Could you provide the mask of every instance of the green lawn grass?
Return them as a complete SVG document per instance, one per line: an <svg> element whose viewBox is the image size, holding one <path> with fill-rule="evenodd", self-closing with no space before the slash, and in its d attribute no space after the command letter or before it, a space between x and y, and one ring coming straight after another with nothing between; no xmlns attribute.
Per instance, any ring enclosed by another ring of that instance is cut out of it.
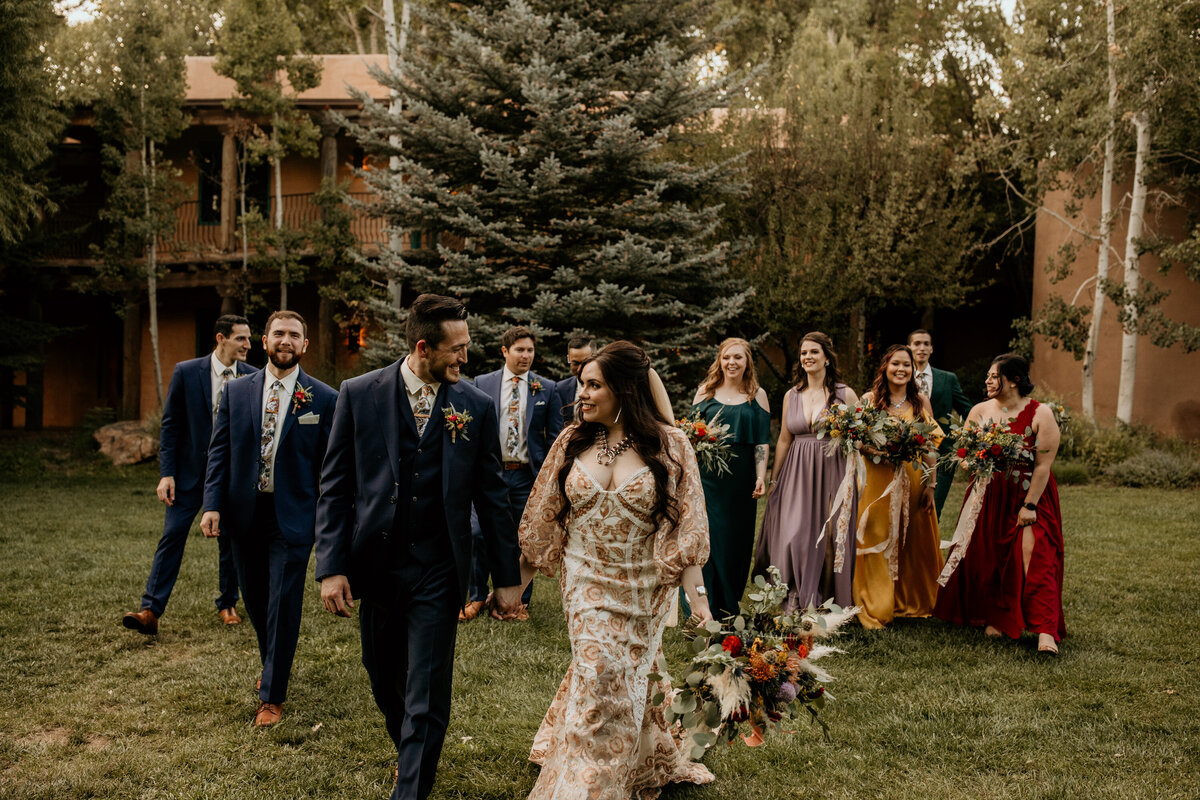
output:
<svg viewBox="0 0 1200 800"><path fill-rule="evenodd" d="M354 623L325 614L311 583L285 720L271 731L252 730L258 658L250 626L223 627L215 614L216 546L193 531L180 578L157 638L147 638L121 628L121 614L136 609L163 520L153 465L117 470L52 454L0 453L0 569L0 798L79 798L384 798L390 790L394 752L370 696ZM1197 713L1200 576L1200 499L1194 493L1071 486L1062 491L1067 551L1065 604L1069 634L1056 661L1036 657L1032 638L1009 644L934 621L903 621L880 633L853 628L840 642L848 653L829 659L837 702L826 707L830 742L808 724L757 749L717 746L704 758L718 780L708 787L669 787L663 798L748 799L759 798L1200 798L1200 724ZM531 739L569 661L569 649L554 583L539 577L530 623L502 624L481 620L460 627L453 715L434 798L525 798L537 775L526 759ZM668 656L678 672L686 653L677 633L668 634ZM951 526L961 488L951 498L944 527Z"/></svg>

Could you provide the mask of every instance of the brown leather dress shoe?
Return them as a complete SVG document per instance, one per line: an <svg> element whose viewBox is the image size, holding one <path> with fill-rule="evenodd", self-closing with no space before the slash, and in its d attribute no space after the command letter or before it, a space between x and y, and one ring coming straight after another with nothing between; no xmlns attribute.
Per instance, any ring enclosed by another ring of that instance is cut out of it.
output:
<svg viewBox="0 0 1200 800"><path fill-rule="evenodd" d="M151 609L146 608L136 612L130 612L125 614L121 622L125 628L136 631L145 635L156 635L158 632L157 616Z"/></svg>
<svg viewBox="0 0 1200 800"><path fill-rule="evenodd" d="M484 601L468 601L459 614L459 622L468 622L476 618L484 607Z"/></svg>
<svg viewBox="0 0 1200 800"><path fill-rule="evenodd" d="M282 714L282 704L266 702L261 702L258 707L254 722L254 727L269 727L275 725L281 720Z"/></svg>
<svg viewBox="0 0 1200 800"><path fill-rule="evenodd" d="M223 623L227 625L236 625L241 623L242 621L235 608L231 607L219 609L218 614Z"/></svg>

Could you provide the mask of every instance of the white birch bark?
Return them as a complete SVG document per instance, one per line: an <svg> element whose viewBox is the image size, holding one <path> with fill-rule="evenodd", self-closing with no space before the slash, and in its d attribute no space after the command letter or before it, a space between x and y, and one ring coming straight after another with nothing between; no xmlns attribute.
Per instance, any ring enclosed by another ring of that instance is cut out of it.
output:
<svg viewBox="0 0 1200 800"><path fill-rule="evenodd" d="M399 60L406 48L411 16L411 10L408 2L402 2L401 19L398 32L396 22L394 0L383 0L383 6L385 26L385 41L389 70L399 81L400 73ZM403 232L393 228L389 240L389 250L398 258L403 245ZM401 309L402 288L401 283L389 278L388 290L396 309ZM398 92L393 88L390 98L390 106L393 114L398 115L403 112ZM399 158L393 155L389 160L389 170L394 177L400 171ZM398 149L400 145L399 136L392 136L390 142L391 146Z"/></svg>
<svg viewBox="0 0 1200 800"><path fill-rule="evenodd" d="M279 119L277 114L272 129L273 151L272 162L275 202L274 225L277 232L283 229L283 208L280 147L278 133ZM287 255L286 250L281 243L279 248L280 264L280 310L286 310L288 306L288 294Z"/></svg>
<svg viewBox="0 0 1200 800"><path fill-rule="evenodd" d="M1149 116L1145 111L1139 111L1131 117L1136 133L1136 151L1132 195L1125 251L1124 286L1127 297L1135 296L1140 288L1140 256L1137 251L1137 241L1143 234L1147 192L1144 173L1145 164L1151 141ZM1136 375L1138 335L1136 306L1131 303L1125 307L1127 318L1123 327L1120 376L1117 405L1117 418L1127 424L1132 424Z"/></svg>
<svg viewBox="0 0 1200 800"><path fill-rule="evenodd" d="M1096 278L1088 337L1082 367L1081 403L1083 412L1089 416L1095 417L1094 386L1094 374L1105 298L1104 289L1109 271L1113 220L1112 191L1114 172L1115 131L1118 96L1118 87L1115 68L1117 53L1116 49L1114 0L1106 0L1107 38L1108 113L1101 195L1101 223Z"/></svg>

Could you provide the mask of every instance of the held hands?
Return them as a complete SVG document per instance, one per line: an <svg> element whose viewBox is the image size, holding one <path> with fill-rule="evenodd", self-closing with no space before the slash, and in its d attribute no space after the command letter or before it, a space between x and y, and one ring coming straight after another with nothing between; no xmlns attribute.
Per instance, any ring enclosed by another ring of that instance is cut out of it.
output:
<svg viewBox="0 0 1200 800"><path fill-rule="evenodd" d="M175 479L171 476L167 476L161 478L156 490L157 497L168 506L173 506L175 498Z"/></svg>
<svg viewBox="0 0 1200 800"><path fill-rule="evenodd" d="M346 576L342 575L330 575L321 580L321 597L324 607L332 614L342 617L351 617L350 611L354 606L350 585Z"/></svg>
<svg viewBox="0 0 1200 800"><path fill-rule="evenodd" d="M521 595L524 587L520 585L505 587L497 587L489 598L493 611L493 616L499 619L505 620L514 618L522 609Z"/></svg>
<svg viewBox="0 0 1200 800"><path fill-rule="evenodd" d="M762 497L767 491L764 483L764 479L760 477L756 481L754 489L752 493L752 498L757 499Z"/></svg>
<svg viewBox="0 0 1200 800"><path fill-rule="evenodd" d="M201 529L205 537L210 538L217 538L220 534L219 523L220 517L220 513L216 511L205 511L202 516L201 523ZM168 478L166 480L172 480Z"/></svg>
<svg viewBox="0 0 1200 800"><path fill-rule="evenodd" d="M694 601L689 601L691 605L692 615L697 621L697 627L702 626L713 619L710 607L706 597L701 597Z"/></svg>

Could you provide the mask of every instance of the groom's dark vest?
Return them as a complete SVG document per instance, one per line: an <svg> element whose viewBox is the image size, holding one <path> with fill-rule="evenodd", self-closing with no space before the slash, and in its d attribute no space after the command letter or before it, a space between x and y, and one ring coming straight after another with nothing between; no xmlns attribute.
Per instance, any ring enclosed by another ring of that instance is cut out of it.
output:
<svg viewBox="0 0 1200 800"><path fill-rule="evenodd" d="M414 442L411 437L402 437L399 450L398 483L396 487L396 508L390 540L392 551L397 559L414 558L426 565L448 558L453 558L446 521L442 488L443 425L437 404L420 441ZM401 402L407 402L407 397L402 397Z"/></svg>

